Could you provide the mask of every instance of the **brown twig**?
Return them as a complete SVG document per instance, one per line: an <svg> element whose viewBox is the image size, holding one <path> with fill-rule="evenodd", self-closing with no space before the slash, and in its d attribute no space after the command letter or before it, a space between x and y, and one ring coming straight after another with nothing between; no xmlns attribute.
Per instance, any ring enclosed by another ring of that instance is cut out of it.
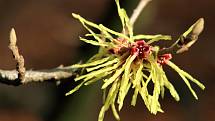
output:
<svg viewBox="0 0 215 121"><path fill-rule="evenodd" d="M186 51L188 51L189 48L197 41L199 36L202 32L204 28L204 20L205 19L201 18L199 19L184 33L178 38L178 40L173 43L170 47L161 49L159 53L161 54L166 53L172 53L177 54L182 53Z"/></svg>
<svg viewBox="0 0 215 121"><path fill-rule="evenodd" d="M12 52L13 56L17 63L16 65L16 69L18 72L18 79L20 79L20 81L24 81L25 77L25 70L26 70L24 66L24 58L21 54L20 56L19 50L16 44L17 43L17 39L16 34L14 29L12 28L10 32L10 42L9 47Z"/></svg>
<svg viewBox="0 0 215 121"><path fill-rule="evenodd" d="M10 42L9 47L12 52L13 56L17 63L16 68L16 70L1 70L0 68L0 83L17 86L18 85L25 84L33 82L41 82L53 79L57 82L58 81L61 79L71 78L71 77L75 75L76 74L74 74L76 70L68 66L69 67L65 67L61 66L57 68L44 70L39 70L35 71L31 70L26 70L24 66L24 59L22 55L20 55L18 47L16 44L17 44L17 40L15 31L12 27L10 34Z"/></svg>
<svg viewBox="0 0 215 121"><path fill-rule="evenodd" d="M130 24L133 26L141 12L150 1L153 1L151 0L140 0L139 4L137 6L134 10L130 18Z"/></svg>

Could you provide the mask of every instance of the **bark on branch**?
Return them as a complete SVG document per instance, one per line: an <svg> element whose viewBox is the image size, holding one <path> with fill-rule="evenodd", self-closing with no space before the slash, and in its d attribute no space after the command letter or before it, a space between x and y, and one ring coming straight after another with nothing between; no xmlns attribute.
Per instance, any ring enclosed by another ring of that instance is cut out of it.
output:
<svg viewBox="0 0 215 121"><path fill-rule="evenodd" d="M73 68L60 66L61 67L53 68L55 69L39 70L35 71L31 70L26 71L25 67L24 66L24 57L21 55L20 55L18 47L16 44L17 44L17 39L16 34L14 29L12 27L12 29L10 33L10 41L9 48L12 52L12 54L17 64L16 66L16 70L1 70L0 68L0 83L17 86L23 84L25 84L33 82L41 82L53 79L57 82L58 81L62 79L70 78L75 75L74 74L75 70Z"/></svg>
<svg viewBox="0 0 215 121"><path fill-rule="evenodd" d="M25 84L33 82L40 82L47 81L53 79L56 81L56 82L62 80L60 79L72 78L70 77L75 76L74 71L74 70L68 67L58 67L58 68L43 70L36 70L38 71L30 70L26 71L25 74L24 81L20 81L20 80L18 76L18 72L15 70L0 70L0 83L2 83L15 86L22 85L20 84Z"/></svg>

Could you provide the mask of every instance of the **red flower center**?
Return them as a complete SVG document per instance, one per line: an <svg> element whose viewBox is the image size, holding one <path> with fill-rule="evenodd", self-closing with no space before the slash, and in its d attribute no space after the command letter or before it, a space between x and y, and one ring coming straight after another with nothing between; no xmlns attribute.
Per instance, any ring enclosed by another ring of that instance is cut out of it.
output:
<svg viewBox="0 0 215 121"><path fill-rule="evenodd" d="M133 44L131 49L130 52L131 55L137 54L138 58L143 59L147 58L148 56L151 52L151 46L147 44L144 40L139 40L137 41Z"/></svg>
<svg viewBox="0 0 215 121"><path fill-rule="evenodd" d="M158 63L164 65L162 64L166 64L168 60L172 59L172 55L170 54L165 54L158 56L158 62L157 60Z"/></svg>

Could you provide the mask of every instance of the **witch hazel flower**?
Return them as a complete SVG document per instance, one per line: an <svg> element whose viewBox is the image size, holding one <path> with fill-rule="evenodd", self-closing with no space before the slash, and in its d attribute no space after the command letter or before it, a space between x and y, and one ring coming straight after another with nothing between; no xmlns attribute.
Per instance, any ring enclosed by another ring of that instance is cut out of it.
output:
<svg viewBox="0 0 215 121"><path fill-rule="evenodd" d="M188 87L195 98L198 99L197 95L190 85L190 81L198 85L201 89L205 89L204 85L194 78L189 74L181 69L172 62L170 60L172 57L171 53L165 53L161 54L159 53L161 49L153 43L159 41L168 40L172 40L171 36L167 35L133 35L133 28L130 23L127 15L124 9L120 7L119 0L115 0L122 25L123 32L117 32L104 26L101 24L96 24L89 21L77 14L72 14L74 18L78 19L82 24L90 33L84 36L94 38L92 39L87 39L80 37L80 40L95 46L99 46L99 51L84 64L77 64L70 66L73 68L82 68L82 74L76 77L75 81L80 83L76 87L65 95L69 95L80 89L80 87L92 84L99 81L103 82L101 89L102 89L104 96L104 101L98 117L98 121L103 121L106 111L111 108L114 116L116 120L120 120L118 112L122 109L125 97L129 91L133 91L133 95L131 101L131 105L135 106L138 95L141 97L147 109L153 114L157 114L157 112L163 112L159 100L159 96L164 97L165 90L168 90L172 96L176 101L180 100L179 96L176 90L172 84L168 79L162 66L169 66L179 74L182 79ZM149 83L153 83L153 91L149 93ZM101 33L96 33L91 29L98 29Z"/></svg>

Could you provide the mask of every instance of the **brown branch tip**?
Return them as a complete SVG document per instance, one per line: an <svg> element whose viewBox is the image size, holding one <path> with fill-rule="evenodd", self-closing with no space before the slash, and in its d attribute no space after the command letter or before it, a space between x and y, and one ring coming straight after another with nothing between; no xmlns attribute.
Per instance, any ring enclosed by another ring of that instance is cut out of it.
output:
<svg viewBox="0 0 215 121"><path fill-rule="evenodd" d="M16 46L17 40L16 33L14 28L12 28L10 32L10 41L9 48L12 52L14 58L17 63L16 65L16 69L18 72L18 79L23 82L24 82L25 76L25 72L26 70L24 66L24 58L21 54L20 56L19 50L17 44Z"/></svg>

